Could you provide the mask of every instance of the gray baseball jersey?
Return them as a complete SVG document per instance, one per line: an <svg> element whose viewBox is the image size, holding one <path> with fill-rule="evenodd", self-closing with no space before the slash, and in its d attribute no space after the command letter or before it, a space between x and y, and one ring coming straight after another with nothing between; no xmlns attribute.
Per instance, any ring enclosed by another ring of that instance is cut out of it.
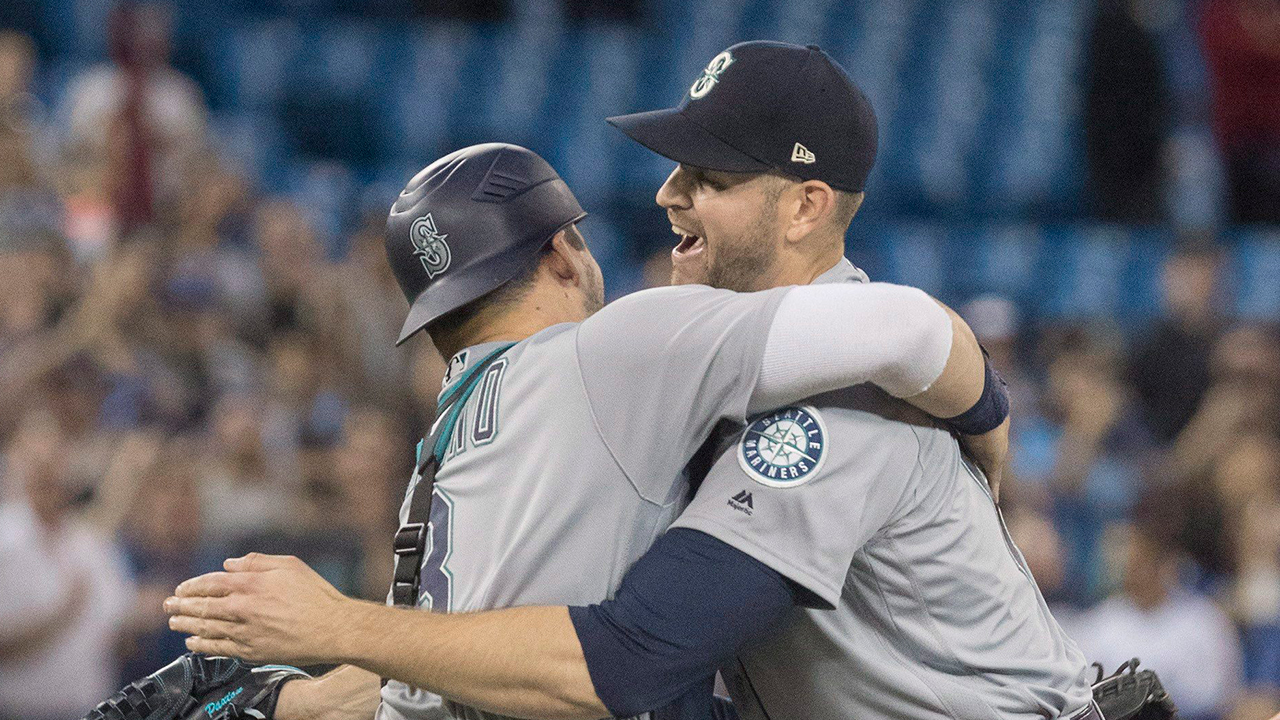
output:
<svg viewBox="0 0 1280 720"><path fill-rule="evenodd" d="M422 570L420 606L442 611L475 611L521 605L589 604L611 597L625 572L683 509L689 494L683 467L721 420L742 422L759 370L768 328L786 289L744 295L697 286L646 291L618 300L581 324L555 325L511 347L486 371L462 411L436 479L427 551ZM437 717L492 717L393 681L384 687L377 717L386 720ZM446 389L497 345L488 343L463 350L450 362ZM400 520L407 516L408 496Z"/></svg>
<svg viewBox="0 0 1280 720"><path fill-rule="evenodd" d="M743 720L890 718L969 720L1057 718L1090 702L1089 669L1082 654L1054 620L1006 529L983 476L962 457L957 441L920 412L868 385L817 396L802 404L756 417L713 465L689 507L673 524L710 534L757 558L811 593L813 609L795 608L780 634L748 646L721 672ZM850 271L838 267L819 281L861 280Z"/></svg>

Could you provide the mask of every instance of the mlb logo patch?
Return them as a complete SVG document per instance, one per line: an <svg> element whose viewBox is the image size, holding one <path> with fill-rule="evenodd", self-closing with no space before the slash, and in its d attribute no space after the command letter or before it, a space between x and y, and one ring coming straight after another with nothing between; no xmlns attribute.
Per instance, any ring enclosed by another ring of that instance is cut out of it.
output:
<svg viewBox="0 0 1280 720"><path fill-rule="evenodd" d="M465 370L468 364L469 351L465 350L456 355L450 360L442 380L442 388L448 386L450 382Z"/></svg>

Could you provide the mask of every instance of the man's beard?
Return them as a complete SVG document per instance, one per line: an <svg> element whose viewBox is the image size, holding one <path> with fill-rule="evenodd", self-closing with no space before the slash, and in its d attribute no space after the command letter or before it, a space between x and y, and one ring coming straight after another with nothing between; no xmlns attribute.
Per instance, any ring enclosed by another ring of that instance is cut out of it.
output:
<svg viewBox="0 0 1280 720"><path fill-rule="evenodd" d="M585 312L588 317L603 308L605 301L605 293L603 285L603 280L601 276L595 273L591 274L583 291L583 304Z"/></svg>
<svg viewBox="0 0 1280 720"><path fill-rule="evenodd" d="M776 232L766 214L762 215L752 227L747 237L742 238L734 246L712 256L708 245L708 259L705 269L704 283L712 287L742 292L753 292L770 287L778 254Z"/></svg>

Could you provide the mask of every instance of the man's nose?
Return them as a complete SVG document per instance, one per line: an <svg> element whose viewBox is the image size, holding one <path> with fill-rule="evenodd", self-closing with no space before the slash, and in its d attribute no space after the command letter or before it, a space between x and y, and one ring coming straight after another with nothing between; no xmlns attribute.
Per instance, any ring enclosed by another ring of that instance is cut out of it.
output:
<svg viewBox="0 0 1280 720"><path fill-rule="evenodd" d="M659 206L669 209L684 209L690 207L690 197L688 191L687 173L683 171L681 167L677 166L664 182L657 192L655 200Z"/></svg>

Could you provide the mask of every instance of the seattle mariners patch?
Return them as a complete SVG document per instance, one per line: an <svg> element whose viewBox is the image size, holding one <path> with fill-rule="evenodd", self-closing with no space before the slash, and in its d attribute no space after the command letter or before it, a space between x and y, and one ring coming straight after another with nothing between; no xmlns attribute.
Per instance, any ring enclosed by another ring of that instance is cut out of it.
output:
<svg viewBox="0 0 1280 720"><path fill-rule="evenodd" d="M751 421L739 442L738 459L744 472L758 482L771 487L795 487L813 478L822 466L825 457L826 429L818 410L809 406L794 406L778 410Z"/></svg>
<svg viewBox="0 0 1280 720"><path fill-rule="evenodd" d="M447 234L443 234L438 231L431 212L413 222L410 229L410 239L415 248L413 255L419 258L430 279L448 270L451 260L451 255L449 247L445 241Z"/></svg>

